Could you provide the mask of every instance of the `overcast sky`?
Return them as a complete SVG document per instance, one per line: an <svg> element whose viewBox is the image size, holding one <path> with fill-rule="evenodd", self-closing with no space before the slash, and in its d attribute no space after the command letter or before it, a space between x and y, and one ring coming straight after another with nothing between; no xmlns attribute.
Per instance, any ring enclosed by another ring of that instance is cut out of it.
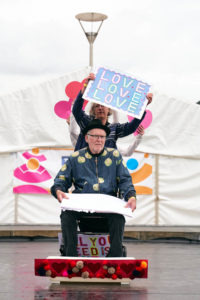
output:
<svg viewBox="0 0 200 300"><path fill-rule="evenodd" d="M76 14L84 12L99 12L107 15L108 19L104 23L94 44L94 64L113 68L133 75L152 85L153 90L192 103L200 100L200 38L199 34L200 22L200 0L194 0L88 0L60 0L0 0L0 95L19 90L51 78L56 78L89 65L89 44L75 16Z"/></svg>

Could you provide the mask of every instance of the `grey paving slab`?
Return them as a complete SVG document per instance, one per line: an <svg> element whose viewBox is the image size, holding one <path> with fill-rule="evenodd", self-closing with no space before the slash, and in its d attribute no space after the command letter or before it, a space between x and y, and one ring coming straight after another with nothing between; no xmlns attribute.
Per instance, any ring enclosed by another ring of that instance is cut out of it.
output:
<svg viewBox="0 0 200 300"><path fill-rule="evenodd" d="M148 300L195 300L200 299L200 244L196 243L156 243L150 242L146 243L136 242L130 242L126 243L128 250L128 256L149 260L149 279L136 279L132 281L130 286L123 286L112 284L78 284L74 283L66 284L51 284L48 278L38 277L34 276L34 258L43 258L54 255L59 255L58 249L58 245L56 241L17 241L13 240L8 242L0 241L0 300L37 299L72 299L87 300L111 299L127 300L131 299Z"/></svg>

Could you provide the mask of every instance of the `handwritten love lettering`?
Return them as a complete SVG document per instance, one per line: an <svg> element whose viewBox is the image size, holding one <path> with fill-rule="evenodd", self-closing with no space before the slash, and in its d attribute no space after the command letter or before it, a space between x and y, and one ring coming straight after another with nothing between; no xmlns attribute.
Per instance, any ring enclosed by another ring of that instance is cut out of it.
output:
<svg viewBox="0 0 200 300"><path fill-rule="evenodd" d="M127 114L139 119L141 118L145 109L147 103L146 94L148 93L150 86L148 84L126 75L100 67L97 71L95 80L89 82L88 86L83 96L83 98L91 101L111 108Z"/></svg>

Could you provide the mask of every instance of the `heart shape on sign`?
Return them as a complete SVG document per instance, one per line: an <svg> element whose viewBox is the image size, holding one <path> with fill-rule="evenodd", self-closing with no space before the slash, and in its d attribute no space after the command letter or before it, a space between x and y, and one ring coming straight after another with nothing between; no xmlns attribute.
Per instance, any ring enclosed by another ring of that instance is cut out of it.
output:
<svg viewBox="0 0 200 300"><path fill-rule="evenodd" d="M121 267L120 265L121 269L125 272L123 273L129 274L132 270L133 272L134 266L134 264L127 264L123 263L122 265L121 263Z"/></svg>
<svg viewBox="0 0 200 300"><path fill-rule="evenodd" d="M94 274L100 269L101 265L100 263L88 263L88 267L93 274Z"/></svg>
<svg viewBox="0 0 200 300"><path fill-rule="evenodd" d="M62 262L63 263L53 263L52 266L54 270L58 273L62 272L65 268L66 266L66 264Z"/></svg>

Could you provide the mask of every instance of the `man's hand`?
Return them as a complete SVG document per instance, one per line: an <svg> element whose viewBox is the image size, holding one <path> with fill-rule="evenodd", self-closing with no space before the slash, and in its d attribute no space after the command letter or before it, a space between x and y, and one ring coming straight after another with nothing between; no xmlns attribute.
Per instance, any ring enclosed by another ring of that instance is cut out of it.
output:
<svg viewBox="0 0 200 300"><path fill-rule="evenodd" d="M59 202L61 203L63 198L69 199L69 197L67 197L67 196L64 192L60 190L56 190L56 195Z"/></svg>
<svg viewBox="0 0 200 300"><path fill-rule="evenodd" d="M147 105L148 105L152 102L153 98L153 94L151 93L147 93L146 97L148 101Z"/></svg>
<svg viewBox="0 0 200 300"><path fill-rule="evenodd" d="M133 212L136 208L136 198L134 197L130 197L132 198L129 198L128 202L125 206L125 208L126 208L130 207L132 211Z"/></svg>

